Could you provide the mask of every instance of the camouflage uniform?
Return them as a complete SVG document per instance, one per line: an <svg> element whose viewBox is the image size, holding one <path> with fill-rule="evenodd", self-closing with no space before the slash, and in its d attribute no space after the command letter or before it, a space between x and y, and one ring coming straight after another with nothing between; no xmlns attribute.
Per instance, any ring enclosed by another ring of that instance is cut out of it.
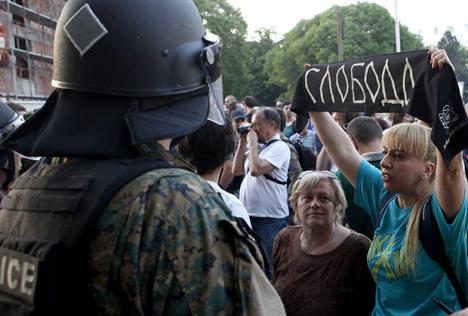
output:
<svg viewBox="0 0 468 316"><path fill-rule="evenodd" d="M148 172L130 182L122 188L103 211L98 226L98 233L91 245L89 262L93 278L90 283L91 292L104 313L111 315L161 315L223 315L268 314L285 315L280 299L259 268L260 256L253 240L240 230L231 214L220 198L202 178L186 170L174 168ZM168 156L168 152L157 149L166 158L180 166L183 162ZM155 149L145 146L142 150L150 152Z"/></svg>

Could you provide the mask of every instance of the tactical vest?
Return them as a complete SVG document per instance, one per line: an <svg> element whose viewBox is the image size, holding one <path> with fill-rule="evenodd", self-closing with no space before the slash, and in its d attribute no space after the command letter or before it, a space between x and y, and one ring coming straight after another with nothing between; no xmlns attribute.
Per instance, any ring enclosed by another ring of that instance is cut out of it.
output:
<svg viewBox="0 0 468 316"><path fill-rule="evenodd" d="M55 166L47 166L47 171L44 175L38 176L44 166L50 164L50 159L43 160L30 169L14 183L8 195L2 200L0 214L0 315L92 315L98 313L86 289L86 283L89 278L87 264L88 248L96 233L96 226L102 211L119 189L136 177L148 171L171 166L168 162L152 158L142 158L130 160L91 160L79 159Z"/></svg>

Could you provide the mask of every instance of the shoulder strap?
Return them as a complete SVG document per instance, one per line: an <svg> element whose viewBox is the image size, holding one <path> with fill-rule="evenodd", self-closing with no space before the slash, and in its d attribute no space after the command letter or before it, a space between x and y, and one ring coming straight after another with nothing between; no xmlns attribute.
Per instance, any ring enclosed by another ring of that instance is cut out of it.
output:
<svg viewBox="0 0 468 316"><path fill-rule="evenodd" d="M286 181L281 181L275 178L268 174L265 174L263 175L266 179L281 185L287 185L290 183L289 180L289 179ZM280 139L273 139L265 144L259 151L259 153L273 143L279 141L283 141Z"/></svg>
<svg viewBox="0 0 468 316"><path fill-rule="evenodd" d="M385 191L383 198L379 200L378 205L378 212L376 220L376 228L380 227L381 222L382 218L388 207L388 206L392 200L396 197L396 193Z"/></svg>
<svg viewBox="0 0 468 316"><path fill-rule="evenodd" d="M283 141L280 139L274 139L266 143L265 144L259 151L259 153L272 144L278 141Z"/></svg>
<svg viewBox="0 0 468 316"><path fill-rule="evenodd" d="M282 181L275 178L268 174L265 174L263 175L266 179L281 185L287 185L291 182L290 181L288 177L287 181ZM274 139L270 141L266 143L266 144L262 149L262 150L264 149L273 143L279 141L283 141L280 139Z"/></svg>
<svg viewBox="0 0 468 316"><path fill-rule="evenodd" d="M265 174L263 175L266 179L281 185L288 185L290 182L289 177L287 181L281 181L275 178L268 174Z"/></svg>
<svg viewBox="0 0 468 316"><path fill-rule="evenodd" d="M467 301L456 275L451 262L446 253L445 247L440 230L432 210L431 201L431 196L426 199L424 204L420 219L419 237L422 245L429 257L436 262L440 264L446 273L457 295L459 301L462 308L468 307Z"/></svg>

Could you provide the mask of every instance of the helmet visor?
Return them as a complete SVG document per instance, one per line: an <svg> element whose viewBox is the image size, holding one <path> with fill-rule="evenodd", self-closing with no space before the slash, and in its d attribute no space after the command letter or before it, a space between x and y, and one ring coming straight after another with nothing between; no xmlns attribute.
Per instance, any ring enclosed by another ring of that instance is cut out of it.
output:
<svg viewBox="0 0 468 316"><path fill-rule="evenodd" d="M205 77L206 83L209 88L209 113L207 119L219 125L223 125L226 124L226 120L224 111L223 96L223 92L220 57L220 44L219 37L208 32L203 39L207 46L201 51L201 62Z"/></svg>

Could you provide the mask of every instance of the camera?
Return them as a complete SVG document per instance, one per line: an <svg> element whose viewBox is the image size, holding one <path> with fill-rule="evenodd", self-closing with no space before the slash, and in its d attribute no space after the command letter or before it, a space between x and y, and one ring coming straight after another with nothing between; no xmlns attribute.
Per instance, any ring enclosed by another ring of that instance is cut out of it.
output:
<svg viewBox="0 0 468 316"><path fill-rule="evenodd" d="M245 124L241 126L238 129L238 133L241 134L246 134L251 130L252 126L252 124Z"/></svg>

